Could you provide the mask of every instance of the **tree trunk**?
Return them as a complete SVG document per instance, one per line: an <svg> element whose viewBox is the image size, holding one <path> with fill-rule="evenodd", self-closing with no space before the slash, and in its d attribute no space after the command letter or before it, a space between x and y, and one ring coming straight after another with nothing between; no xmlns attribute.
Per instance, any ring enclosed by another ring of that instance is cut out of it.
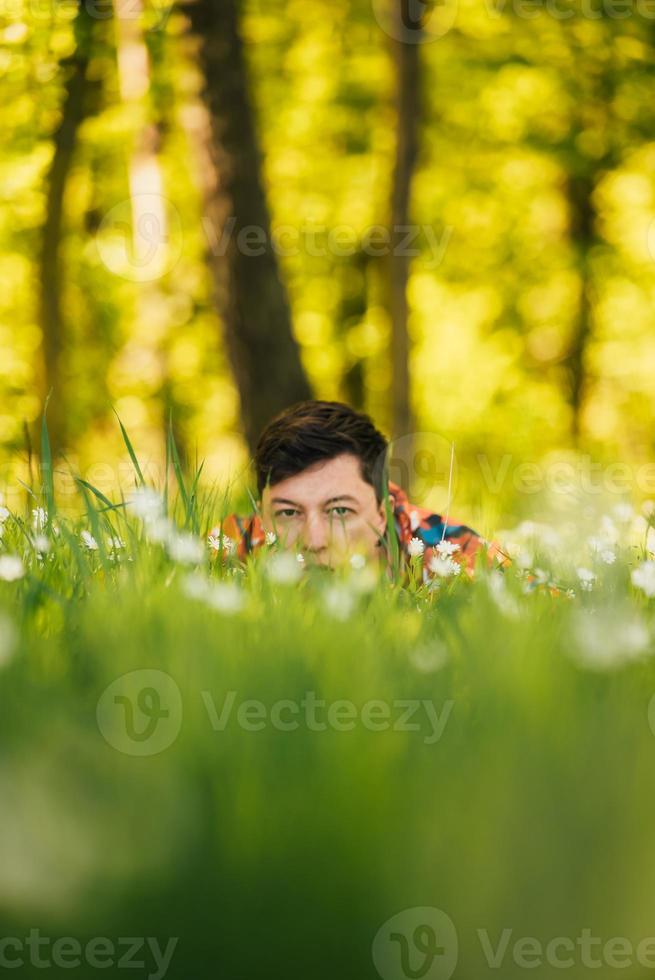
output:
<svg viewBox="0 0 655 980"><path fill-rule="evenodd" d="M589 254L594 241L596 216L593 202L594 178L586 176L570 177L568 181L568 194L571 238L578 253L578 265L580 281L580 294L571 344L566 361L569 385L569 402L571 409L571 435L574 445L579 445L581 433L581 414L585 396L587 379L585 365L586 349L591 330L591 321L594 305L592 294L593 289L589 264Z"/></svg>
<svg viewBox="0 0 655 980"><path fill-rule="evenodd" d="M570 42L576 67L571 80L575 90L576 102L571 137L566 146L566 161L568 168L566 191L569 213L569 227L571 243L576 253L580 287L578 304L568 353L564 362L567 371L568 397L571 413L571 441L579 449L583 433L582 414L590 386L587 364L587 351L594 324L593 320L598 301L592 258L594 246L598 243L597 214L594 193L604 174L618 166L623 149L616 140L617 124L613 111L616 80L621 70L614 42L616 24L606 17L604 25L605 37L598 50L603 52L602 62L591 72L584 47L574 34ZM572 154L570 145L574 136L588 128L590 119L609 138L602 154L591 156L576 148Z"/></svg>
<svg viewBox="0 0 655 980"><path fill-rule="evenodd" d="M203 79L202 95L208 118L207 171L204 175L205 223L215 240L209 256L218 311L222 319L227 350L239 393L244 430L249 447L253 450L260 432L273 415L290 404L311 397L311 390L303 369L297 343L293 337L289 305L279 272L277 258L271 245L270 218L261 175L261 157L248 90L247 70L243 43L239 33L239 0L191 0L188 6L192 29L198 44L198 56Z"/></svg>
<svg viewBox="0 0 655 980"><path fill-rule="evenodd" d="M87 72L90 56L91 38L94 22L84 2L80 0L74 24L76 47L72 56L61 63L61 72L68 72L65 88L61 121L53 137L54 151L46 181L47 188L46 215L43 229L39 268L40 296L40 317L44 372L44 398L49 391L53 392L48 411L48 427L53 451L57 453L64 448L66 436L66 415L60 378L60 359L64 343L64 322L61 299L62 284L60 248L61 244L64 196L73 160L78 131L87 114L87 94L89 86Z"/></svg>
<svg viewBox="0 0 655 980"><path fill-rule="evenodd" d="M420 109L420 70L418 32L421 24L412 24L416 6L414 0L391 0L394 16L401 18L404 29L411 25L413 41L393 40L397 79L396 104L397 122L396 147L391 204L391 237L393 245L390 256L389 285L391 329L392 379L392 429L394 437L409 435L413 428L409 360L408 309L407 290L409 274L409 257L399 252L398 243L404 237L401 229L409 224L411 182L418 150L418 133ZM403 37L403 30L398 30L397 37Z"/></svg>

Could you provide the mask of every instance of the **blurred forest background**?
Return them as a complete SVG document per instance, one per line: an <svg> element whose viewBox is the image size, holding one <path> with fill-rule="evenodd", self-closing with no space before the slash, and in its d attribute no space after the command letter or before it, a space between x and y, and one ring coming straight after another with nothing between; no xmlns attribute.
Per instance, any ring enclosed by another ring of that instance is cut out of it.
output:
<svg viewBox="0 0 655 980"><path fill-rule="evenodd" d="M29 444L37 446L41 411L51 389L48 416L54 448L105 493L122 478L119 464L125 455L114 408L147 465L162 460L169 416L186 459L206 458L205 477L222 479L246 463L258 430L273 412L304 396L341 399L370 413L389 436L427 430L455 443L459 466L480 483L479 459L538 460L563 449L638 465L653 459L655 407L655 5L646 0L442 0L194 0L169 6L164 0L3 0L0 6L1 152L0 161L0 444L6 493L26 477Z"/></svg>

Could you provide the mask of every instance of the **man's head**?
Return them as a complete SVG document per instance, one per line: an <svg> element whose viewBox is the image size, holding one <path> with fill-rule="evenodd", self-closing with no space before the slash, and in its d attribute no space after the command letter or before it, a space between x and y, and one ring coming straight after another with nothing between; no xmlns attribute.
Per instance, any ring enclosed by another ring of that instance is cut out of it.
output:
<svg viewBox="0 0 655 980"><path fill-rule="evenodd" d="M296 404L276 417L260 436L255 455L258 488L262 498L262 519L267 530L275 531L282 545L302 552L318 564L332 566L339 564L356 551L370 557L379 553L378 543L386 528L384 497L386 476L385 458L387 442L368 417L338 402L307 401Z"/></svg>

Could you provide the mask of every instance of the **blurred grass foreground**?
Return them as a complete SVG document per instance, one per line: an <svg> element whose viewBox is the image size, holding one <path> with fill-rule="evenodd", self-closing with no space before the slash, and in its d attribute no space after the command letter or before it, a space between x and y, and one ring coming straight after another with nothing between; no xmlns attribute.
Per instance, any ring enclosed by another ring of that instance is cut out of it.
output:
<svg viewBox="0 0 655 980"><path fill-rule="evenodd" d="M648 976L655 960L651 873L655 867L652 812L655 801L655 647L652 503L637 511L624 502L584 527L580 520L557 527L525 521L502 536L515 561L504 573L480 563L474 580L454 575L429 586L416 574L403 582L380 580L359 563L343 574L315 574L272 545L245 567L234 560L227 541L206 535L228 502L194 485L156 490L141 484L118 503L79 483L85 517L60 515L46 466L42 489L30 496L24 513L0 509L0 700L0 897L3 969L21 967L17 975L109 976L192 977L427 978L497 976L581 974Z"/></svg>
<svg viewBox="0 0 655 980"><path fill-rule="evenodd" d="M655 620L655 396L655 7L651 0L391 0L13 0L0 6L0 555L0 971L23 977L141 977L159 980L473 980L483 977L650 977L655 969ZM457 449L452 501L459 519L505 546L512 566L424 581L418 554L401 578L378 578L367 566L321 575L267 542L257 558L241 566L224 536L209 533L231 509L250 508L245 488L223 487L252 455L258 435L278 410L310 397L340 400L367 414L402 447L398 459L431 464L405 474L436 491L425 503L441 513ZM189 475L180 462L201 456L207 464ZM139 449L139 460L113 414L118 413ZM49 401L49 434L35 435Z"/></svg>

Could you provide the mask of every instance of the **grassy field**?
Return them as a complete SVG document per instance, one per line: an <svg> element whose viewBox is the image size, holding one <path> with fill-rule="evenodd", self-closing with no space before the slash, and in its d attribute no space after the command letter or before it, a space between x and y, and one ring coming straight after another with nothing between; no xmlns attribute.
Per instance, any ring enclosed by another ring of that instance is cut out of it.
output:
<svg viewBox="0 0 655 980"><path fill-rule="evenodd" d="M226 501L185 484L160 495L141 486L128 501L112 504L80 484L84 515L75 520L58 515L47 468L41 485L20 515L3 508L0 547L0 847L3 968L20 959L15 975L51 975L199 978L272 977L353 980L534 975L651 976L655 960L654 873L655 748L653 582L648 550L650 518L626 508L558 528L526 523L505 534L515 562L504 574L480 565L473 581L455 574L428 588L420 578L379 582L366 567L328 576L307 570L272 546L245 570L206 540Z"/></svg>

